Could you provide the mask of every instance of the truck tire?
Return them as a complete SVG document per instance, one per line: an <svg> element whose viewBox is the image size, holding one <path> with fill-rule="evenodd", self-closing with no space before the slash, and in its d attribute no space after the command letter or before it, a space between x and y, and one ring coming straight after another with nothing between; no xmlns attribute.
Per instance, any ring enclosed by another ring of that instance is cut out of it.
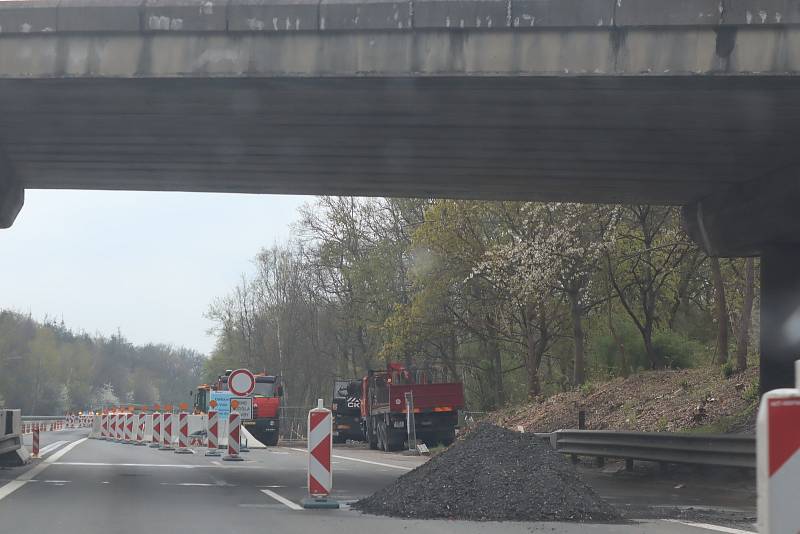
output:
<svg viewBox="0 0 800 534"><path fill-rule="evenodd" d="M443 432L440 439L442 445L447 446L451 445L455 440L455 429L450 429L450 430Z"/></svg>
<svg viewBox="0 0 800 534"><path fill-rule="evenodd" d="M267 446L277 446L279 438L279 436L278 432L273 432L268 435L267 438L263 443Z"/></svg>
<svg viewBox="0 0 800 534"><path fill-rule="evenodd" d="M392 452L402 450L405 439L405 434L393 429L389 429L387 433L387 439L386 452Z"/></svg>
<svg viewBox="0 0 800 534"><path fill-rule="evenodd" d="M378 450L378 439L374 430L367 427L365 431L369 447L372 450Z"/></svg>

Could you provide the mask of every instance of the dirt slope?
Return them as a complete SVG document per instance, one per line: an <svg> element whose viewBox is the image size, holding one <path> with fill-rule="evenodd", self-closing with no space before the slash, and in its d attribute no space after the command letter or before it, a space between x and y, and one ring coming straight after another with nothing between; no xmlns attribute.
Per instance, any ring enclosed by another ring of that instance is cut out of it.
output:
<svg viewBox="0 0 800 534"><path fill-rule="evenodd" d="M491 413L483 420L514 430L521 424L527 432L547 432L563 428L577 428L577 414L580 409L586 410L586 428L643 431L670 431L753 432L755 419L754 390L757 386L758 370L753 368L725 379L719 368L700 368L687 370L642 372L626 379L618 378L608 382L584 387L582 391L574 391L555 395L539 403L533 403Z"/></svg>

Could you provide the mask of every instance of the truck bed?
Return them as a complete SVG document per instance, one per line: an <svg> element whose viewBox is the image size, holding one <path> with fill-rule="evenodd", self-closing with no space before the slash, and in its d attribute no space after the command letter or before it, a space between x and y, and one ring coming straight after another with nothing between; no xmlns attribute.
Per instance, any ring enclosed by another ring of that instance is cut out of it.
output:
<svg viewBox="0 0 800 534"><path fill-rule="evenodd" d="M406 412L405 393L409 391L413 392L413 399L415 411L453 411L463 408L464 402L463 383L443 383L441 384L427 384L393 385L389 386L389 403L381 406L376 406L373 411L402 413Z"/></svg>

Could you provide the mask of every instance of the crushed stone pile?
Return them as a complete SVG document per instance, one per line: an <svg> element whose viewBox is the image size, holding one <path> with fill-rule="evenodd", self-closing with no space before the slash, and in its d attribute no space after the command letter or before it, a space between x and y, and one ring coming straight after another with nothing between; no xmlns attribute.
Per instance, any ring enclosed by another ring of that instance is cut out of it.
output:
<svg viewBox="0 0 800 534"><path fill-rule="evenodd" d="M439 518L476 520L587 521L607 522L620 520L620 514L589 487L570 462L533 435L514 432L489 424L479 424L465 438L376 493L353 504L354 508L366 513L411 518Z"/></svg>

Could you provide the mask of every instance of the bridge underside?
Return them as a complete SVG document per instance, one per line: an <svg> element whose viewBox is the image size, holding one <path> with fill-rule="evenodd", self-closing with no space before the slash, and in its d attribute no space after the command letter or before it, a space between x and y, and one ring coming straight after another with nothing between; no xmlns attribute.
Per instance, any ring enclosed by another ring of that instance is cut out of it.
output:
<svg viewBox="0 0 800 534"><path fill-rule="evenodd" d="M737 184L784 172L798 164L796 141L800 132L800 80L792 77L512 77L342 78L70 79L0 80L0 148L16 182L26 188L53 188L427 196L476 198L685 204Z"/></svg>

